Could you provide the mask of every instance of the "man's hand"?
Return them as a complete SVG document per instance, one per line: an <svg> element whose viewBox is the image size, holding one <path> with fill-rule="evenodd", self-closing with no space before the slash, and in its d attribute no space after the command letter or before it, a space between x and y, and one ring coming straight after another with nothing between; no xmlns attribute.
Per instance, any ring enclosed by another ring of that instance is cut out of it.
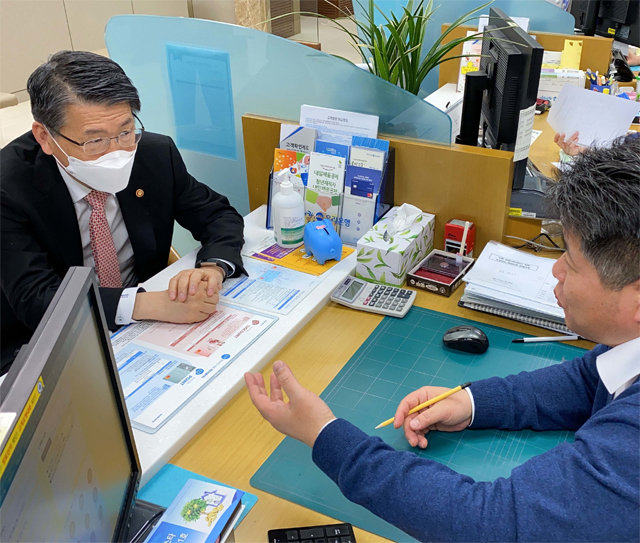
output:
<svg viewBox="0 0 640 543"><path fill-rule="evenodd" d="M470 424L472 413L471 401L467 392L462 390L435 404L411 415L407 415L411 409L424 402L449 390L443 387L435 387L427 386L419 389L406 396L400 403L394 417L394 428L404 427L405 436L412 447L418 446L423 449L427 447L428 442L425 436L430 430L435 430L451 432L463 430Z"/></svg>
<svg viewBox="0 0 640 543"><path fill-rule="evenodd" d="M221 290L224 273L221 268L214 264L206 265L203 263L202 267L198 268L183 270L177 274L170 280L168 290L169 300L174 301L185 302L189 296L194 296L202 282L206 282L206 290L207 296L212 297Z"/></svg>
<svg viewBox="0 0 640 543"><path fill-rule="evenodd" d="M300 441L312 447L318 435L326 423L334 419L334 415L325 402L316 395L302 386L296 379L288 366L283 361L276 361L273 366L273 371L270 377L271 394L267 393L263 377L260 373L246 373L244 377L251 400L263 416L275 429ZM289 397L289 403L285 402L282 390Z"/></svg>
<svg viewBox="0 0 640 543"><path fill-rule="evenodd" d="M564 133L556 133L554 137L554 141L567 155L574 156L584 151L585 147L578 144L579 132L574 132L567 140Z"/></svg>
<svg viewBox="0 0 640 543"><path fill-rule="evenodd" d="M171 300L168 291L148 292L137 293L132 318L138 320L152 320L176 323L190 323L199 322L205 319L215 312L219 297L216 291L211 297L208 293L208 282L200 281L197 285L196 291L188 297L185 301Z"/></svg>

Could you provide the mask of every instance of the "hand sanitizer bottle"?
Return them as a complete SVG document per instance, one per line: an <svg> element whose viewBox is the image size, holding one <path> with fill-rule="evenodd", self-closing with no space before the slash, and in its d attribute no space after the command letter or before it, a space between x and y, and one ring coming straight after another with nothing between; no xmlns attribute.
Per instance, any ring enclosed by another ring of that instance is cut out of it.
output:
<svg viewBox="0 0 640 543"><path fill-rule="evenodd" d="M292 183L286 178L280 185L280 188L273 198L272 205L274 234L276 243L283 248L292 248L300 246L303 242L303 235L305 223L304 207L304 203L301 195L294 191Z"/></svg>

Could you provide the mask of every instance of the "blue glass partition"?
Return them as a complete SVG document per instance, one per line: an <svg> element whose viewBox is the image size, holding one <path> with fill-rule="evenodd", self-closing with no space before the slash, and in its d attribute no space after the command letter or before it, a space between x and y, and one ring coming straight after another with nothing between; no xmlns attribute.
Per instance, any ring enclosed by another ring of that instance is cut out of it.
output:
<svg viewBox="0 0 640 543"><path fill-rule="evenodd" d="M225 194L241 214L249 213L249 206L241 118L243 114L250 113L297 121L303 104L327 107L378 115L380 119L379 132L449 145L452 123L447 115L415 96L345 61L303 45L253 29L207 20L137 15L114 16L107 25L105 39L110 57L121 65L139 90L142 104L141 119L148 130L173 136L191 174L217 191ZM180 254L194 246L193 241L179 230L173 242Z"/></svg>
<svg viewBox="0 0 640 543"><path fill-rule="evenodd" d="M502 10L509 16L526 17L530 19L529 29L533 31L550 32L566 34L573 34L575 21L572 15L546 0L494 0L492 4L484 10L484 14L488 14L490 7L496 7ZM483 4L487 0L434 0L434 7L437 7L427 27L423 43L423 51L428 50L440 35L442 24L452 22L462 15ZM407 0L375 0L375 3L387 17L393 12L399 18L402 14L402 8L407 4ZM436 67L426 77L421 87L421 96L425 96L438 89L438 68ZM365 21L364 8L368 8L368 0L353 0L354 14L358 21ZM374 17L376 24L380 25L386 22L381 13L376 10ZM477 27L477 18L467 24Z"/></svg>

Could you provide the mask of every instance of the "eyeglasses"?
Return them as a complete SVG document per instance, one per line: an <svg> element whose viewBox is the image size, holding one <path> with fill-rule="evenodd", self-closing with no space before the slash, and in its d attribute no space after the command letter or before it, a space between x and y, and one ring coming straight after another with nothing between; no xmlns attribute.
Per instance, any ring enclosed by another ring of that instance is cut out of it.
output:
<svg viewBox="0 0 640 543"><path fill-rule="evenodd" d="M106 137L98 138L82 142L75 141L61 133L56 132L66 140L82 148L87 155L98 155L103 153L108 150L111 144L111 140L115 140L118 145L122 147L131 147L135 145L140 141L144 128L142 123L134 113L134 118L140 123L140 127L136 127L132 130L125 130L118 135L113 137Z"/></svg>

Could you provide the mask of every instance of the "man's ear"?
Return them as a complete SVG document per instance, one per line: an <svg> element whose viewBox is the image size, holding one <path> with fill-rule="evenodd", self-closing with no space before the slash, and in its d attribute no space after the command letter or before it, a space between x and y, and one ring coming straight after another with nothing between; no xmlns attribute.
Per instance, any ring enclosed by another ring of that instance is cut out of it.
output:
<svg viewBox="0 0 640 543"><path fill-rule="evenodd" d="M635 307L634 320L640 329L640 279L639 279L632 284L633 287L632 294L635 303Z"/></svg>
<svg viewBox="0 0 640 543"><path fill-rule="evenodd" d="M44 153L48 155L53 155L53 147L54 145L51 141L51 137L49 133L42 123L34 121L32 125L32 132L36 140L40 145Z"/></svg>

